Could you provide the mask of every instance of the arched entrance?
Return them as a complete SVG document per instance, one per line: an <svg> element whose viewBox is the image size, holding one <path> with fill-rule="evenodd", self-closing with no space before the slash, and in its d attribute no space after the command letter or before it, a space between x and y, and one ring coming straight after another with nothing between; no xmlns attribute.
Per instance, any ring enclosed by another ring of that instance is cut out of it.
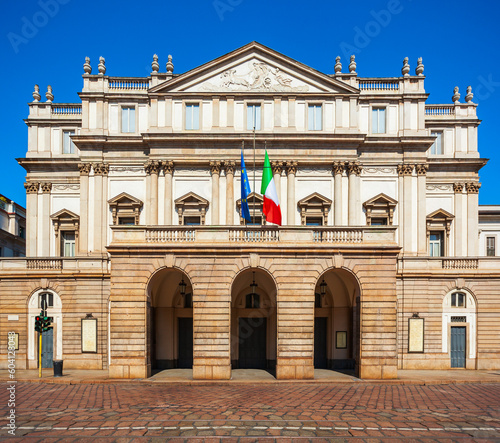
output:
<svg viewBox="0 0 500 443"><path fill-rule="evenodd" d="M360 290L358 282L351 273L343 269L334 269L326 272L319 278L315 290L314 341L314 368L319 369L344 370L354 370L358 361L359 345L359 313L357 307L359 303Z"/></svg>
<svg viewBox="0 0 500 443"><path fill-rule="evenodd" d="M277 318L276 299L277 289L273 280L264 270L253 268L244 271L236 277L232 285L231 298L231 361L233 369L261 369L274 371L276 366L277 344Z"/></svg>
<svg viewBox="0 0 500 443"><path fill-rule="evenodd" d="M192 296L192 285L186 274L178 269L167 268L159 271L153 276L148 287L149 300L148 305L148 330L149 342L148 346L151 366L152 370L158 370L178 368L192 368L193 362L193 319Z"/></svg>
<svg viewBox="0 0 500 443"><path fill-rule="evenodd" d="M38 335L35 331L35 317L41 313L42 300L45 300L47 308L47 315L51 320L52 329L43 333L42 364L42 368L53 368L53 360L59 360L63 358L62 345L62 304L61 299L57 293L49 289L39 289L32 294L28 302L28 368L36 368L38 365L39 354Z"/></svg>

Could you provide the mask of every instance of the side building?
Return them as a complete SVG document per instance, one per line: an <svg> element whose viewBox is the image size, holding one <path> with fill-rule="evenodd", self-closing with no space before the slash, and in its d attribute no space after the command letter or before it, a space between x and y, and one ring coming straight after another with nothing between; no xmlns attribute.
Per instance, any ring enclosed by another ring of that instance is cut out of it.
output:
<svg viewBox="0 0 500 443"><path fill-rule="evenodd" d="M24 257L26 252L26 212L24 208L0 193L0 257Z"/></svg>
<svg viewBox="0 0 500 443"><path fill-rule="evenodd" d="M230 379L233 368L271 369L278 379L312 379L315 368L354 369L362 379L395 378L400 368L500 368L500 258L482 253L478 213L479 171L487 162L479 156L477 141L478 120L470 86L463 99L456 87L450 104L427 104L423 61L419 59L413 76L406 58L399 78L359 78L353 56L346 73L338 57L333 74L323 74L258 43L254 42L183 74L175 74L170 55L163 73L155 54L149 78L111 77L102 56L94 74L89 59L85 60L81 103L56 105L50 85L44 103L37 85L29 106L27 155L17 161L26 169L27 215L27 257L0 260L0 364L6 366L7 331L19 333L18 366L35 369L38 359L33 319L46 299L54 327L46 336L42 363L50 367L52 359L64 359L66 368L108 369L112 378L148 377L155 369L192 368L194 379ZM282 213L282 227L266 223L260 192L248 197L252 222L246 222L241 213L241 154L245 155L252 191L259 191L266 149L269 155Z"/></svg>

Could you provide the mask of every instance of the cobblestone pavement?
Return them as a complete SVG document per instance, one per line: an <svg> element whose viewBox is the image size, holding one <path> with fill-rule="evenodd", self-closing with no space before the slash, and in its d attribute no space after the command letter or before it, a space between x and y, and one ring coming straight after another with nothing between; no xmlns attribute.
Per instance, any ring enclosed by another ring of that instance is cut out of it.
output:
<svg viewBox="0 0 500 443"><path fill-rule="evenodd" d="M69 385L24 383L18 382L16 386L16 437L12 438L7 432L8 394L5 382L0 392L0 437L15 441L131 441L138 440L163 441L167 438L177 441L228 441L251 442L310 440L317 441L426 441L452 442L479 441L500 442L500 384L433 385L419 386L369 384L274 384L190 385L92 384Z"/></svg>

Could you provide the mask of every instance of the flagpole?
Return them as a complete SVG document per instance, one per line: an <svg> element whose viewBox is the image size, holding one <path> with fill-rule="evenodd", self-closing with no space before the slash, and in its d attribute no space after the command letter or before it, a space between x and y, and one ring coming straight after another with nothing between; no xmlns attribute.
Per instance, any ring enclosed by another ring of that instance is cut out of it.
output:
<svg viewBox="0 0 500 443"><path fill-rule="evenodd" d="M254 191L253 200L253 222L255 225L256 215L255 217L256 207L255 201L256 191L256 131L255 124L256 116L254 113L254 119L253 117L254 122L253 135L253 149L254 153L253 176Z"/></svg>

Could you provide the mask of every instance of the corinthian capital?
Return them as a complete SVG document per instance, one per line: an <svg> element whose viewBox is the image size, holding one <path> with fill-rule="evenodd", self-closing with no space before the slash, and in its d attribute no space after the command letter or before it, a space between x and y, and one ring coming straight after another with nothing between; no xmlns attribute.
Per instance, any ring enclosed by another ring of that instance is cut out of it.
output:
<svg viewBox="0 0 500 443"><path fill-rule="evenodd" d="M430 167L426 164L417 164L415 167L418 176L426 175L427 172L429 168Z"/></svg>
<svg viewBox="0 0 500 443"><path fill-rule="evenodd" d="M466 187L467 193L473 194L477 194L479 191L479 187L480 189L481 185L480 183L472 182L468 182L467 184L466 182Z"/></svg>
<svg viewBox="0 0 500 443"><path fill-rule="evenodd" d="M290 174L296 174L298 165L298 162L296 161L287 161L286 164L286 171L287 175Z"/></svg>
<svg viewBox="0 0 500 443"><path fill-rule="evenodd" d="M41 188L43 193L50 193L52 188L52 183L48 182L43 182L45 183L41 183Z"/></svg>
<svg viewBox="0 0 500 443"><path fill-rule="evenodd" d="M221 166L221 162L219 161L210 161L210 169L212 174L220 174Z"/></svg>
<svg viewBox="0 0 500 443"><path fill-rule="evenodd" d="M354 175L358 176L360 175L362 170L362 166L357 162L351 162L347 163L347 168L349 175Z"/></svg>
<svg viewBox="0 0 500 443"><path fill-rule="evenodd" d="M94 174L97 175L107 175L109 171L109 165L106 163L95 163L91 166L93 166Z"/></svg>
<svg viewBox="0 0 500 443"><path fill-rule="evenodd" d="M397 165L397 170L399 175L402 176L411 176L413 172L414 166L413 164L400 164L402 165Z"/></svg>
<svg viewBox="0 0 500 443"><path fill-rule="evenodd" d="M174 168L174 162L170 160L168 160L162 162L162 166L165 174L173 174Z"/></svg>
<svg viewBox="0 0 500 443"><path fill-rule="evenodd" d="M225 165L226 174L234 175L235 165L236 165L234 161L227 161L226 160Z"/></svg>
<svg viewBox="0 0 500 443"><path fill-rule="evenodd" d="M25 182L24 185L27 194L37 194L40 187L40 183L38 182Z"/></svg>
<svg viewBox="0 0 500 443"><path fill-rule="evenodd" d="M79 163L78 166L80 174L81 175L89 175L92 166L91 163Z"/></svg>
<svg viewBox="0 0 500 443"><path fill-rule="evenodd" d="M332 169L334 173L334 175L340 174L341 175L343 174L345 167L344 162L340 161L339 161L332 163Z"/></svg>
<svg viewBox="0 0 500 443"><path fill-rule="evenodd" d="M145 163L144 167L147 174L154 174L158 175L158 174L160 170L160 163L157 161L147 161L149 162Z"/></svg>
<svg viewBox="0 0 500 443"><path fill-rule="evenodd" d="M454 183L453 186L454 193L462 193L464 188L464 183Z"/></svg>
<svg viewBox="0 0 500 443"><path fill-rule="evenodd" d="M280 177L282 173L284 168L284 164L283 161L272 161L271 164L273 175L276 174L280 175Z"/></svg>

